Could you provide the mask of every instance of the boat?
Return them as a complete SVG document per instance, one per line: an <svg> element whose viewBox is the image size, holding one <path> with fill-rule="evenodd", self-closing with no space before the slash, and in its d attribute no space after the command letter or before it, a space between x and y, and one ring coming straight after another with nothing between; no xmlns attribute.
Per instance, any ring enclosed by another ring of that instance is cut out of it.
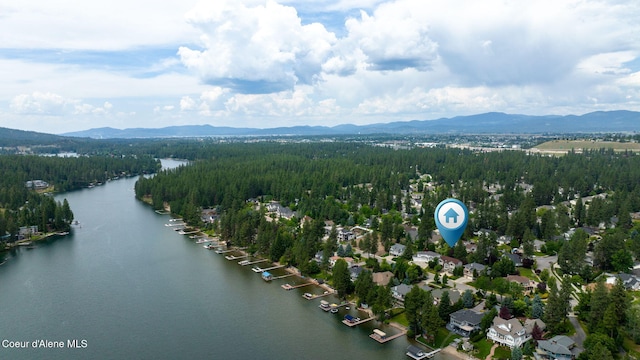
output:
<svg viewBox="0 0 640 360"><path fill-rule="evenodd" d="M336 307L332 308L331 308L330 312L334 314L338 313L338 308Z"/></svg>
<svg viewBox="0 0 640 360"><path fill-rule="evenodd" d="M272 274L267 271L264 271L261 276L262 276L263 280L267 281L271 281L273 278Z"/></svg>
<svg viewBox="0 0 640 360"><path fill-rule="evenodd" d="M313 295L310 293L304 293L303 296L304 298L309 300L313 298Z"/></svg>
<svg viewBox="0 0 640 360"><path fill-rule="evenodd" d="M325 300L321 300L321 302L319 306L321 309L327 312L330 311L330 307L329 303Z"/></svg>
<svg viewBox="0 0 640 360"><path fill-rule="evenodd" d="M206 244L208 245L203 245L204 248L211 250L216 248L215 245L211 244Z"/></svg>

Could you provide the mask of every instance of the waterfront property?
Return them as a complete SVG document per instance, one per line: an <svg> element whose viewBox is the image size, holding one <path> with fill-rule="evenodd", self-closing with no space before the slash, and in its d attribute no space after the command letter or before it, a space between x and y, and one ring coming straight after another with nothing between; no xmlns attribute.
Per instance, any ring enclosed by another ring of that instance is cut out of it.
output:
<svg viewBox="0 0 640 360"><path fill-rule="evenodd" d="M467 337L475 330L480 329L480 325L482 318L485 315L470 309L462 309L450 314L449 329L450 330L463 336Z"/></svg>
<svg viewBox="0 0 640 360"><path fill-rule="evenodd" d="M493 319L493 324L487 333L487 338L495 343L512 348L516 347L520 347L527 341L531 339L531 335L527 333L524 327L517 318L513 318L506 321L498 316Z"/></svg>
<svg viewBox="0 0 640 360"><path fill-rule="evenodd" d="M426 358L427 357L427 353L421 349L415 346L411 345L407 348L407 350L406 355L416 360L421 360Z"/></svg>

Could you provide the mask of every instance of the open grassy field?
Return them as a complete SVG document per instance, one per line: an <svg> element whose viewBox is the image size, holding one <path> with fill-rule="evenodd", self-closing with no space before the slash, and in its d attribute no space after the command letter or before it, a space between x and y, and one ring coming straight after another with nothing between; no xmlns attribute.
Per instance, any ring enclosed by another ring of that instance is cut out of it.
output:
<svg viewBox="0 0 640 360"><path fill-rule="evenodd" d="M553 140L538 145L533 148L540 152L559 153L565 153L573 149L577 152L583 149L613 149L616 151L623 151L628 150L636 152L640 152L640 143L601 141L579 140Z"/></svg>

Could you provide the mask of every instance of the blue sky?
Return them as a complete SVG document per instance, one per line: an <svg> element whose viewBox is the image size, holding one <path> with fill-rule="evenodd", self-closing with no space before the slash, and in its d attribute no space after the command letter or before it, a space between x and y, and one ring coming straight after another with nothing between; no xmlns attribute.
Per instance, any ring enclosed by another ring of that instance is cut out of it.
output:
<svg viewBox="0 0 640 360"><path fill-rule="evenodd" d="M58 133L108 126L117 128L154 127L189 124L266 128L279 126L357 124L448 117L494 111L525 114L580 114L600 110L640 110L640 3L636 1L582 1L414 0L330 0L283 1L235 0L183 1L119 0L104 2L77 0L33 0L0 5L0 120L0 127Z"/></svg>

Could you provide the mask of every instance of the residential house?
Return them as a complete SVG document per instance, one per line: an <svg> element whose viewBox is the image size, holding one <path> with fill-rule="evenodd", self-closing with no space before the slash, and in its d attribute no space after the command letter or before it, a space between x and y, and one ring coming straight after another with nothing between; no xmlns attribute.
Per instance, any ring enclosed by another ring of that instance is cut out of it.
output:
<svg viewBox="0 0 640 360"><path fill-rule="evenodd" d="M624 273L620 273L615 275L609 275L606 279L607 284L615 285L619 278L622 282L623 286L628 290L634 290L632 291L640 290L640 278L635 275L631 274Z"/></svg>
<svg viewBox="0 0 640 360"><path fill-rule="evenodd" d="M508 235L503 235L499 237L498 237L497 241L498 245L509 245L513 239L513 237Z"/></svg>
<svg viewBox="0 0 640 360"><path fill-rule="evenodd" d="M546 329L546 324L540 319L526 319L524 323L524 326L526 333L531 334L533 331L534 326L537 325L540 330L545 331Z"/></svg>
<svg viewBox="0 0 640 360"><path fill-rule="evenodd" d="M461 297L461 293L457 290L453 289L433 289L431 292L433 298L435 303L438 304L440 303L442 296L444 292L448 292L449 294L450 303L453 304L457 302Z"/></svg>
<svg viewBox="0 0 640 360"><path fill-rule="evenodd" d="M19 239L21 239L29 237L29 236L38 234L38 227L37 225L34 225L30 226L23 226L19 228L19 232L18 235Z"/></svg>
<svg viewBox="0 0 640 360"><path fill-rule="evenodd" d="M348 268L353 267L355 264L353 258L349 257L341 258L343 257L336 256L332 256L329 260L329 264L332 269L338 259L342 259L346 261L347 263Z"/></svg>
<svg viewBox="0 0 640 360"><path fill-rule="evenodd" d="M520 347L527 341L531 339L531 335L527 333L525 329L517 318L513 318L508 320L505 320L496 315L492 324L487 333L487 338L495 343L512 348L516 347Z"/></svg>
<svg viewBox="0 0 640 360"><path fill-rule="evenodd" d="M393 244L390 249L390 255L395 256L400 256L405 253L404 252L406 248L406 246L402 244L396 243L397 244Z"/></svg>
<svg viewBox="0 0 640 360"><path fill-rule="evenodd" d="M477 250L477 244L472 242L464 242L467 253L475 253Z"/></svg>
<svg viewBox="0 0 640 360"><path fill-rule="evenodd" d="M509 253L504 255L509 258L514 264L517 267L523 267L522 258L519 254Z"/></svg>
<svg viewBox="0 0 640 360"><path fill-rule="evenodd" d="M400 284L391 288L392 293L392 297L403 302L406 295L411 289L412 287L408 285L404 284Z"/></svg>
<svg viewBox="0 0 640 360"><path fill-rule="evenodd" d="M439 259L439 264L443 267L443 271L452 273L455 268L459 266L463 266L463 262L462 261L452 257L442 255Z"/></svg>
<svg viewBox="0 0 640 360"><path fill-rule="evenodd" d="M429 292L433 290L433 288L428 285L426 281L425 282L417 286L424 291Z"/></svg>
<svg viewBox="0 0 640 360"><path fill-rule="evenodd" d="M480 324L484 314L475 311L470 309L462 309L457 311L450 314L450 317L448 329L461 335L467 337L475 330L480 329Z"/></svg>
<svg viewBox="0 0 640 360"><path fill-rule="evenodd" d="M548 340L539 340L534 355L537 360L573 360L575 357L572 351L575 347L575 342L570 338L564 335L558 335Z"/></svg>
<svg viewBox="0 0 640 360"><path fill-rule="evenodd" d="M417 239L418 235L418 231L417 227L413 226L406 225L402 226L404 227L405 236L409 237L414 240Z"/></svg>
<svg viewBox="0 0 640 360"><path fill-rule="evenodd" d="M213 223L218 220L220 219L220 215L218 214L217 209L211 208L206 208L208 209L203 209L201 212L201 220L205 223Z"/></svg>
<svg viewBox="0 0 640 360"><path fill-rule="evenodd" d="M464 265L464 275L466 278L473 279L474 272L479 275L483 271L487 268L485 265L474 262Z"/></svg>
<svg viewBox="0 0 640 360"><path fill-rule="evenodd" d="M359 274L364 270L363 268L357 265L350 267L349 270L351 280L354 281L358 278Z"/></svg>
<svg viewBox="0 0 640 360"><path fill-rule="evenodd" d="M271 213L275 213L278 217L286 219L291 219L296 214L290 208L286 207L284 207L279 203L275 201L272 201L266 205L267 211Z"/></svg>
<svg viewBox="0 0 640 360"><path fill-rule="evenodd" d="M540 252L543 245L545 245L545 242L537 239L536 238L533 242L534 251L539 252Z"/></svg>
<svg viewBox="0 0 640 360"><path fill-rule="evenodd" d="M537 285L537 282L523 276L517 275L507 275L506 278L509 282L514 282L519 284L523 286L525 292L530 292L534 291Z"/></svg>
<svg viewBox="0 0 640 360"><path fill-rule="evenodd" d="M428 263L435 259L439 259L441 255L433 251L418 251L413 257L413 262L421 262Z"/></svg>
<svg viewBox="0 0 640 360"><path fill-rule="evenodd" d="M387 286L391 280L392 278L393 280L394 275L393 273L389 271L384 271L386 272L377 272L372 274L373 281L376 285L383 286Z"/></svg>
<svg viewBox="0 0 640 360"><path fill-rule="evenodd" d="M340 229L340 231L338 231L337 238L338 241L342 242L354 240L356 237L355 233L354 233L351 231L344 229Z"/></svg>

